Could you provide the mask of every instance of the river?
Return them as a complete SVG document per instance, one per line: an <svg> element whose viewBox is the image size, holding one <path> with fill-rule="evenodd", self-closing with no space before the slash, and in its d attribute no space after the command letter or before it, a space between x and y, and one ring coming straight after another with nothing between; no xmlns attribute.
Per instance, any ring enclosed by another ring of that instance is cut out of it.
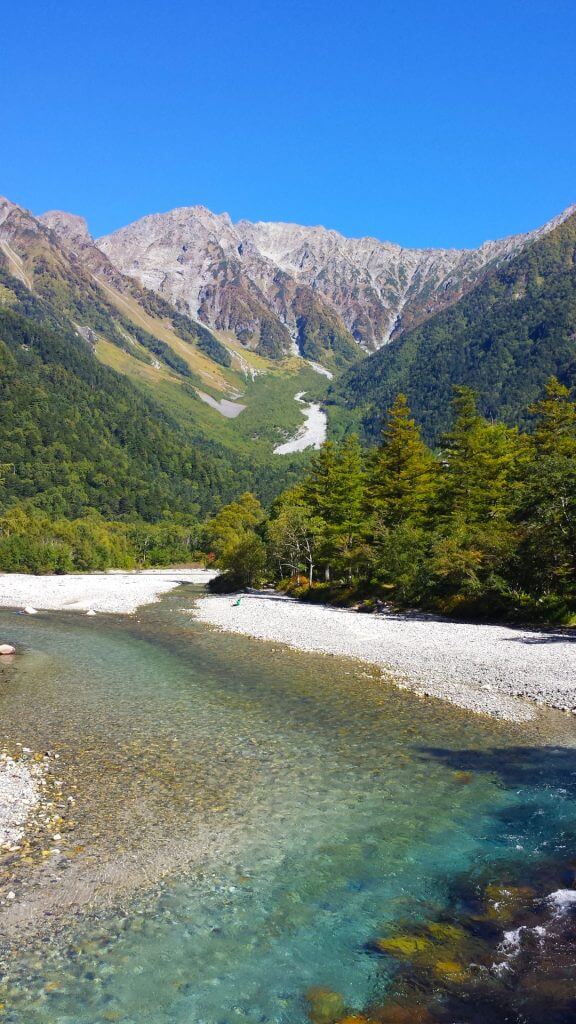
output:
<svg viewBox="0 0 576 1024"><path fill-rule="evenodd" d="M49 612L30 619L2 610L0 626L25 652L0 678L1 742L57 756L57 784L72 810L62 812L58 856L31 852L27 864L8 863L16 899L2 908L4 967L0 990L5 1021L26 1024L231 1024L235 1023L328 1024L355 1011L354 1021L538 1022L543 999L553 1024L574 1020L568 987L557 980L562 958L517 975L522 1007L512 1006L510 968L488 969L507 928L543 926L550 892L568 887L576 817L576 756L573 724L555 713L523 727L482 718L395 688L354 662L300 653L212 630L189 619L196 589L185 585L132 618ZM483 963L481 976L469 965Z"/></svg>

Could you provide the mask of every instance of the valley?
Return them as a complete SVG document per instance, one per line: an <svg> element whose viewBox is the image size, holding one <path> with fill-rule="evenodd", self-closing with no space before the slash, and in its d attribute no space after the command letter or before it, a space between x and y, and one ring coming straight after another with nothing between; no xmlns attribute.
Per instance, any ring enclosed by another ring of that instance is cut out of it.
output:
<svg viewBox="0 0 576 1024"><path fill-rule="evenodd" d="M0 1024L576 1024L576 77L575 4L379 2L49 4L32 1L2 9L2 175L0 201Z"/></svg>

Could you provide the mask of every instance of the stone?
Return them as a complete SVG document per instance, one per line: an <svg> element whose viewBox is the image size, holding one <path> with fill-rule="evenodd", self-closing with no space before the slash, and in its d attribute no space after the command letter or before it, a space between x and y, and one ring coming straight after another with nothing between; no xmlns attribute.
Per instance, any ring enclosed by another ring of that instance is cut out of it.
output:
<svg viewBox="0 0 576 1024"><path fill-rule="evenodd" d="M345 1004L342 995L326 987L316 986L307 990L305 998L309 1005L309 1017L313 1024L333 1024L341 1018L345 1010Z"/></svg>
<svg viewBox="0 0 576 1024"><path fill-rule="evenodd" d="M374 944L379 951L396 957L412 959L430 953L434 948L432 940L419 936L408 935L381 939L377 939Z"/></svg>
<svg viewBox="0 0 576 1024"><path fill-rule="evenodd" d="M484 890L487 903L487 917L500 923L505 924L510 923L518 913L531 903L535 895L534 890L529 887L523 887L490 885Z"/></svg>
<svg viewBox="0 0 576 1024"><path fill-rule="evenodd" d="M0 656L5 655L11 655L16 653L16 648L10 644L4 643L0 645Z"/></svg>
<svg viewBox="0 0 576 1024"><path fill-rule="evenodd" d="M447 960L445 961L437 961L434 967L434 973L441 980L449 982L464 982L467 978L467 972L463 965L455 961Z"/></svg>

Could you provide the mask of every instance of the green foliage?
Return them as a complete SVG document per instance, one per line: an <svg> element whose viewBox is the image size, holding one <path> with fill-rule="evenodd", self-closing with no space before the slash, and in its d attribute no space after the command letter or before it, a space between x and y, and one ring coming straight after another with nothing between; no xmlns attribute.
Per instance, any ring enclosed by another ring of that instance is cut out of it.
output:
<svg viewBox="0 0 576 1024"><path fill-rule="evenodd" d="M248 491L236 501L224 507L205 525L205 544L211 555L215 556L215 564L224 571L224 579L219 582L219 589L232 590L250 586L260 580L267 562L267 554L266 547L256 531L265 518L265 513L257 498Z"/></svg>
<svg viewBox="0 0 576 1024"><path fill-rule="evenodd" d="M12 466L0 483L0 508L26 501L54 517L79 518L94 508L108 518L132 518L157 521L170 512L209 512L221 502L230 498L254 479L250 461L231 455L226 449L202 436L201 443L194 444L194 434L181 428L173 419L126 380L98 362L87 344L65 328L51 329L39 324L44 308L27 295L25 307L35 314L33 319L8 310L0 310L0 448L3 462Z"/></svg>
<svg viewBox="0 0 576 1024"><path fill-rule="evenodd" d="M367 496L371 512L376 515L379 523L391 528L407 520L415 523L424 521L429 507L433 491L437 466L432 454L423 442L415 422L411 417L406 397L401 394L396 398L382 433L382 443L370 457Z"/></svg>
<svg viewBox="0 0 576 1024"><path fill-rule="evenodd" d="M262 319L260 325L260 335L257 350L260 354L272 359L280 359L290 348L290 336L287 328L275 319Z"/></svg>
<svg viewBox="0 0 576 1024"><path fill-rule="evenodd" d="M361 449L357 438L353 435L338 446L328 440L313 459L311 473L304 485L304 498L313 516L324 522L322 549L326 578L329 578L334 567L345 570L349 576L353 575L354 565L359 560L363 524L364 478Z"/></svg>
<svg viewBox="0 0 576 1024"><path fill-rule="evenodd" d="M551 593L565 596L574 594L576 587L576 404L571 400L569 391L554 378L547 385L545 397L532 409L537 418L533 442L533 450L520 500L519 515L524 531L519 561L520 565L519 577L522 584L543 599Z"/></svg>
<svg viewBox="0 0 576 1024"><path fill-rule="evenodd" d="M226 557L228 552L235 547L239 540L243 539L246 535L254 532L256 527L264 520L264 511L260 503L253 493L246 492L237 500L225 506L210 520L205 524L205 542L209 551L214 554L218 561Z"/></svg>
<svg viewBox="0 0 576 1024"><path fill-rule="evenodd" d="M453 423L437 456L424 444L403 395L397 396L383 429L380 447L363 454L354 436L339 444L328 441L315 456L307 479L274 502L265 529L270 567L278 580L291 573L301 594L304 574L312 589L326 586L322 581L330 578L332 599L336 582L347 596L386 593L397 605L419 605L448 613L500 617L569 619L576 609L576 406L567 389L554 379L549 382L545 398L532 409L537 421L533 436L483 418L477 410L476 397L467 387L456 388L452 405Z"/></svg>
<svg viewBox="0 0 576 1024"><path fill-rule="evenodd" d="M230 367L232 364L232 357L228 350L214 335L207 331L203 331L198 340L198 348L217 363L225 367Z"/></svg>
<svg viewBox="0 0 576 1024"><path fill-rule="evenodd" d="M525 428L530 425L530 407L552 374L569 387L576 384L576 214L488 276L481 284L452 307L400 337L346 373L331 389L331 401L335 404L337 417L346 418L336 407L344 405L353 421L370 440L377 437L381 420L399 391L406 394L416 419L429 442L436 443L448 426L451 391L454 385L467 385L475 390L482 415Z"/></svg>
<svg viewBox="0 0 576 1024"><path fill-rule="evenodd" d="M298 348L303 357L320 363L326 362L337 367L342 367L357 361L361 353L357 344L337 316L326 311L313 310L297 318L298 338Z"/></svg>
<svg viewBox="0 0 576 1024"><path fill-rule="evenodd" d="M19 506L10 510L0 517L0 571L6 572L55 573L101 571L111 567L128 569L190 561L197 553L199 538L199 526L192 519L182 522L160 522L156 524L107 522L95 513L77 520L51 519L44 513Z"/></svg>
<svg viewBox="0 0 576 1024"><path fill-rule="evenodd" d="M326 528L324 520L313 512L306 504L301 488L296 488L286 492L276 505L274 513L267 525L267 536L270 560L281 579L286 575L297 576L304 573L312 585L317 555L320 551Z"/></svg>
<svg viewBox="0 0 576 1024"><path fill-rule="evenodd" d="M192 375L188 364L168 345L154 336L147 331L131 322L123 320L125 331L136 338L141 345L164 362L168 366L184 377L191 377ZM129 342L125 342L121 347L131 352Z"/></svg>
<svg viewBox="0 0 576 1024"><path fill-rule="evenodd" d="M220 561L220 565L224 570L224 574L231 588L235 590L254 586L262 581L267 563L267 549L261 538L254 533L250 533L240 539L233 549L227 552Z"/></svg>

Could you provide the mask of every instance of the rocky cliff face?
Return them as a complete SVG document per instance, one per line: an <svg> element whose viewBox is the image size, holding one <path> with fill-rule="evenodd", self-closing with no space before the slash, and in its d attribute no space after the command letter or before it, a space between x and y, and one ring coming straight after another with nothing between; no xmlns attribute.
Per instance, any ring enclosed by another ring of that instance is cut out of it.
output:
<svg viewBox="0 0 576 1024"><path fill-rule="evenodd" d="M458 300L497 266L564 220L570 209L537 231L486 243L476 250L409 249L371 238L351 239L325 228L276 223L232 222L228 214L215 214L198 206L148 216L97 241L97 245L118 270L174 303L179 309L218 329L232 332L244 343L273 354L294 349L317 359L324 353L343 363L353 358L354 341L368 351L376 350L389 340Z"/></svg>

